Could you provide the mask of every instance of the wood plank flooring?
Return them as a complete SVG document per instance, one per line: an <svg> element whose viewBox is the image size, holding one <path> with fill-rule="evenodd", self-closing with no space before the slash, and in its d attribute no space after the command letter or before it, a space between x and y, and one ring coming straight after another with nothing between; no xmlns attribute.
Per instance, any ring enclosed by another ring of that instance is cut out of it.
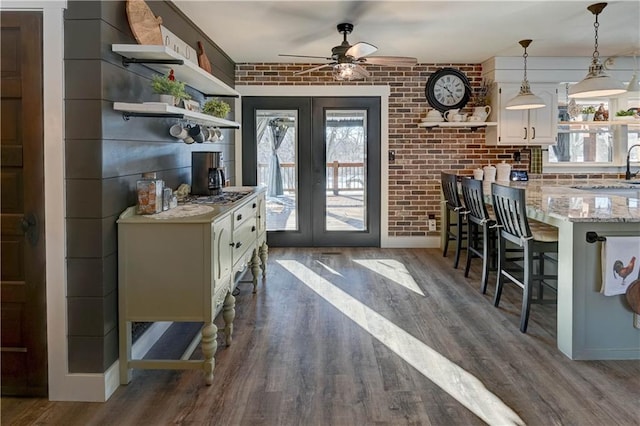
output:
<svg viewBox="0 0 640 426"><path fill-rule="evenodd" d="M476 259L469 279L463 278L463 268L452 269L452 258L444 258L437 249L272 249L267 280L254 295L250 284L239 284L233 345L226 347L220 338L213 386L205 386L201 371L135 370L132 384L120 387L107 403L50 402L44 399L1 398L1 420L3 425L415 425L525 424L532 425L636 425L640 423L640 361L571 361L555 348L555 305L533 305L527 335L518 331L521 291L506 285L499 310L491 305L495 279L491 274L488 295L479 294L480 262Z"/></svg>

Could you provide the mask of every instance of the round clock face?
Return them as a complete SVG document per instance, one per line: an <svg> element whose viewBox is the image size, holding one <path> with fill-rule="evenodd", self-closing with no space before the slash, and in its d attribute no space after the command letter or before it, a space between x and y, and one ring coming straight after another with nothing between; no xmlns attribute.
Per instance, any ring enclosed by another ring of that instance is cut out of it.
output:
<svg viewBox="0 0 640 426"><path fill-rule="evenodd" d="M468 80L464 74L458 70L453 68L443 68L433 73L429 78L426 85L425 92L427 100L432 107L442 112L455 108L463 108L469 100L470 94L470 88Z"/></svg>

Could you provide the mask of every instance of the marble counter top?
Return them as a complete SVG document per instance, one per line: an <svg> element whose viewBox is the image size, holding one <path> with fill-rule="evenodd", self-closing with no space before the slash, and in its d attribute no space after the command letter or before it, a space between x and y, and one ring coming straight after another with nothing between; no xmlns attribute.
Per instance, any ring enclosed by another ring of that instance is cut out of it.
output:
<svg viewBox="0 0 640 426"><path fill-rule="evenodd" d="M575 180L548 182L541 180L531 180L527 182L496 182L501 185L526 188L528 215L542 221L550 218L573 222L640 222L640 197L629 197L595 192L599 189L636 189L640 193L640 185L622 181L608 180ZM485 185L484 191L487 196L491 195L490 185Z"/></svg>

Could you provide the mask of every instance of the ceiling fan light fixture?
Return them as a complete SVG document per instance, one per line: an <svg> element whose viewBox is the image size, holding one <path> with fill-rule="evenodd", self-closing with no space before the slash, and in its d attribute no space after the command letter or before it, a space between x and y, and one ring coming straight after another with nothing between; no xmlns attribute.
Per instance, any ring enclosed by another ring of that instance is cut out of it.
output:
<svg viewBox="0 0 640 426"><path fill-rule="evenodd" d="M607 75L602 64L599 59L598 44L598 29L599 27L598 16L607 5L607 3L597 3L589 6L588 10L595 15L595 20L594 24L595 36L594 52L587 76L580 82L570 87L568 96L572 98L582 98L611 96L617 95L627 91L623 83Z"/></svg>
<svg viewBox="0 0 640 426"><path fill-rule="evenodd" d="M335 80L342 81L348 81L359 80L364 79L362 75L356 71L356 64L350 63L338 63L333 66L332 74Z"/></svg>
<svg viewBox="0 0 640 426"><path fill-rule="evenodd" d="M522 40L518 43L524 48L524 52L523 56L524 60L524 75L518 95L517 95L506 103L505 109L512 110L521 110L542 108L546 106L542 99L531 92L530 85L527 76L527 56L528 58L527 48L530 44L532 40L528 39L526 40Z"/></svg>

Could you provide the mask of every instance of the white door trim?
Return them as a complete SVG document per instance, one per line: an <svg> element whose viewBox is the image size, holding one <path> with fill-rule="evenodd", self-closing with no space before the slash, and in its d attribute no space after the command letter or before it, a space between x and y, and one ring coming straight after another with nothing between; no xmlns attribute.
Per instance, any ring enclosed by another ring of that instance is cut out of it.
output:
<svg viewBox="0 0 640 426"><path fill-rule="evenodd" d="M386 85L368 86L272 86L268 85L264 86L239 85L234 88L243 96L276 96L280 97L291 96L318 97L364 97L371 96L380 98L381 114L380 132L381 140L381 171L380 182L381 186L380 233L380 241L381 247L389 247L388 222L388 154L388 117L390 87ZM238 130L235 134L235 149L236 167L235 174L238 185L242 185L241 179L242 173L242 132ZM237 98L235 106L235 117L237 122L242 122L242 109L241 98Z"/></svg>

